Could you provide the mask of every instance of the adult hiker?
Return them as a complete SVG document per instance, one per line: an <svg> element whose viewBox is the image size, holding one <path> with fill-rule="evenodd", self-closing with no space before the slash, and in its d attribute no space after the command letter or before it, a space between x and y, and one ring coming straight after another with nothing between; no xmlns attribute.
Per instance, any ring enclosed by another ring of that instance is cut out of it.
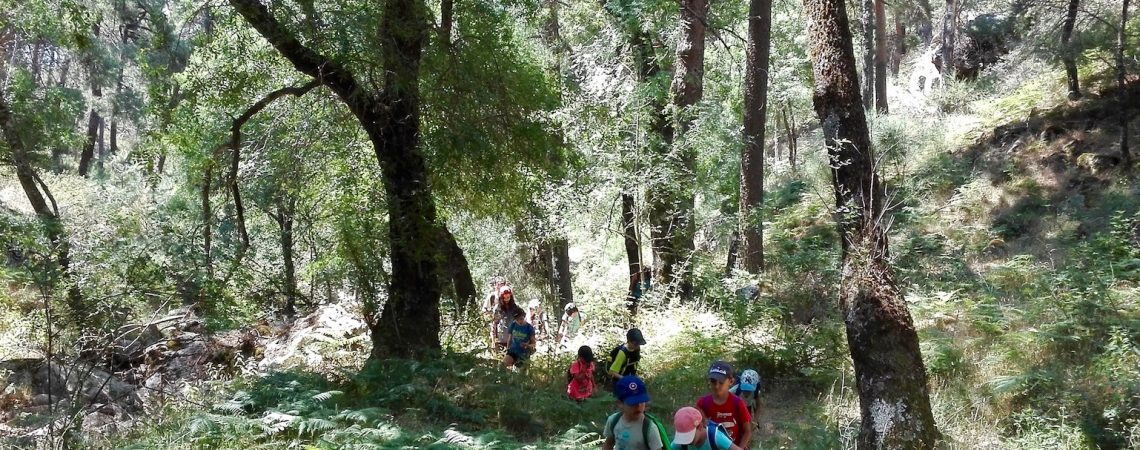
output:
<svg viewBox="0 0 1140 450"><path fill-rule="evenodd" d="M671 446L671 450L742 450L730 438L723 426L707 420L699 410L690 406L686 406L679 409L674 416L674 425L676 432Z"/></svg>
<svg viewBox="0 0 1140 450"><path fill-rule="evenodd" d="M723 360L712 363L708 371L708 377L711 389L711 393L699 399L696 406L710 421L718 423L724 427L734 443L742 448L747 448L752 435L752 418L747 406L743 400L729 392L734 376L732 366Z"/></svg>
<svg viewBox="0 0 1140 450"><path fill-rule="evenodd" d="M607 418L603 433L605 440L602 446L603 450L661 450L668 440L663 424L653 416L646 413L646 408L650 399L644 383L640 378L631 375L620 378L616 384L614 392L620 411L611 415Z"/></svg>
<svg viewBox="0 0 1140 450"><path fill-rule="evenodd" d="M627 331L626 338L626 342L615 347L610 353L610 361L607 371L611 377L615 380L624 376L631 375L637 375L637 367L638 363L641 358L640 349L646 342L640 330L636 328L632 328Z"/></svg>

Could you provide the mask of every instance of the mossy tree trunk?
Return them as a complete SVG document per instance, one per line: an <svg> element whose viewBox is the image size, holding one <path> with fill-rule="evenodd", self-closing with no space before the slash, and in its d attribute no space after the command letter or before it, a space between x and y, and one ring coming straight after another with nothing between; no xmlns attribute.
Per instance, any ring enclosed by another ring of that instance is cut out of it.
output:
<svg viewBox="0 0 1140 450"><path fill-rule="evenodd" d="M823 126L826 147L831 161L838 226L842 240L842 279L840 289L840 303L857 380L862 418L858 444L859 449L931 449L939 436L931 412L926 375L914 326L905 302L893 279L888 262L888 243L884 227L885 201L883 184L877 176L867 123L859 92L847 14L842 0L803 0L809 19L809 42L815 82L814 108Z"/></svg>

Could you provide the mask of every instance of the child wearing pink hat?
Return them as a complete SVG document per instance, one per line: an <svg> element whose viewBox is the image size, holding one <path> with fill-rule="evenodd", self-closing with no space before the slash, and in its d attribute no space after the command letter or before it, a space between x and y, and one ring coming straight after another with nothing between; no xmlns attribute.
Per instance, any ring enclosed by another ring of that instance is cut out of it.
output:
<svg viewBox="0 0 1140 450"><path fill-rule="evenodd" d="M716 423L708 421L698 409L690 406L679 408L674 417L674 425L676 433L671 446L671 450L742 450L740 446L735 445L723 427Z"/></svg>

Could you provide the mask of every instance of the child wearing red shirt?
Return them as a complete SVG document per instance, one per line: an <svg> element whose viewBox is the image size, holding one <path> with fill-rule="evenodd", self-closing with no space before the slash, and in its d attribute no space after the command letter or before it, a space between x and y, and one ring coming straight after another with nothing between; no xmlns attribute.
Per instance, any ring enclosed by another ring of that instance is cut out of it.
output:
<svg viewBox="0 0 1140 450"><path fill-rule="evenodd" d="M594 390L594 383L593 379L595 366L594 363L594 356L591 347L584 345L578 349L578 357L572 364L569 370L569 380L567 388L567 395L574 400L580 402L591 396Z"/></svg>
<svg viewBox="0 0 1140 450"><path fill-rule="evenodd" d="M710 367L708 375L712 393L699 399L696 406L708 420L721 424L725 429L734 443L742 448L747 448L752 435L752 417L744 401L729 391L734 377L731 365L723 361L716 361Z"/></svg>

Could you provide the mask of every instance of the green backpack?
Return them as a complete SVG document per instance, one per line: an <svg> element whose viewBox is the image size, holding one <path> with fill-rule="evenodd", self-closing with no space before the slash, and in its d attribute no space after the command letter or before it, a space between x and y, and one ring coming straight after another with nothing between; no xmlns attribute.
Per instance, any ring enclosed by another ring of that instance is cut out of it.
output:
<svg viewBox="0 0 1140 450"><path fill-rule="evenodd" d="M654 416L646 412L644 417L648 420L643 420L642 426L643 440L648 448L649 438L649 424L652 422L656 427L662 443L662 449L666 450L670 448L670 442L664 425L662 421ZM607 421L606 429L612 430L621 416L621 412L611 414Z"/></svg>

